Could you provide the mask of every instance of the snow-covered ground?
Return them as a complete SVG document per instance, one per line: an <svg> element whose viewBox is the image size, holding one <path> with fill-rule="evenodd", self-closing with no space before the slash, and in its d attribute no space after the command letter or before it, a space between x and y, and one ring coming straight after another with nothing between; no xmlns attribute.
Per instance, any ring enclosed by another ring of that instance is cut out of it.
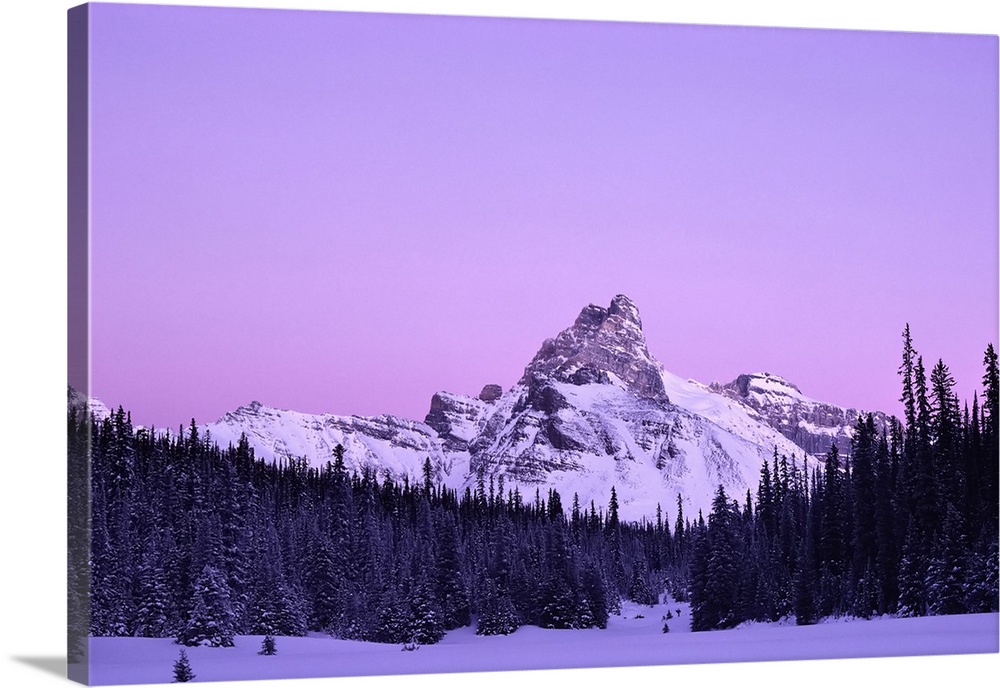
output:
<svg viewBox="0 0 1000 688"><path fill-rule="evenodd" d="M452 631L438 644L403 652L400 645L384 645L319 637L277 638L277 655L260 657L261 636L238 636L235 648L186 648L197 682L254 679L300 678L657 665L783 660L992 653L1000 651L997 614L836 621L801 628L791 624L754 624L727 631L689 633L687 605L672 603L651 608L624 603L621 615L612 617L606 630L550 630L527 626L508 636L478 637L472 627ZM180 647L168 639L96 638L91 640L91 684L171 683ZM668 609L674 613L668 634L661 632Z"/></svg>

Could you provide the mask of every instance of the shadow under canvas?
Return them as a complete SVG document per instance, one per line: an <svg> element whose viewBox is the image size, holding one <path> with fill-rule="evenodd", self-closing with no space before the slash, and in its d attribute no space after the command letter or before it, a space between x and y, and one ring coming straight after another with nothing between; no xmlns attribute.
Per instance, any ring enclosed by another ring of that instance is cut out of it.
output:
<svg viewBox="0 0 1000 688"><path fill-rule="evenodd" d="M64 678L66 677L66 656L11 656L13 660L51 674Z"/></svg>

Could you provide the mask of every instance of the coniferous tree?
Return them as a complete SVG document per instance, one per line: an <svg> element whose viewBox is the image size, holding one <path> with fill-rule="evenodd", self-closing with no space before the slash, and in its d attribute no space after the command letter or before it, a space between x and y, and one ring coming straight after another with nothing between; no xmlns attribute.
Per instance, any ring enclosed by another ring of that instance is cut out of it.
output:
<svg viewBox="0 0 1000 688"><path fill-rule="evenodd" d="M961 422L958 401L953 393L954 381L947 366L940 359L933 369L930 377L932 397L932 429L934 480L939 497L938 508L948 509L948 505L959 505L964 494L962 463L959 459L961 444L960 426Z"/></svg>
<svg viewBox="0 0 1000 688"><path fill-rule="evenodd" d="M777 530L775 512L775 500L770 469L766 459L762 462L761 475L758 487L758 503L757 516L766 537L773 537ZM774 458L777 462L777 446L774 450Z"/></svg>
<svg viewBox="0 0 1000 688"><path fill-rule="evenodd" d="M742 556L737 516L721 484L714 499L707 529L707 555L705 565L705 579L704 597L699 611L700 625L706 628L725 628L733 626L740 620L737 615L738 607L737 595L739 574Z"/></svg>
<svg viewBox="0 0 1000 688"><path fill-rule="evenodd" d="M894 612L898 594L898 560L895 518L895 511L893 502L896 486L893 473L893 456L884 430L876 449L876 487L875 506L876 528L875 534L876 548L875 564L878 583L877 612L883 614Z"/></svg>
<svg viewBox="0 0 1000 688"><path fill-rule="evenodd" d="M181 649L178 659L174 662L173 669L173 682L189 682L195 678L190 662L186 654L185 650Z"/></svg>
<svg viewBox="0 0 1000 688"><path fill-rule="evenodd" d="M546 528L546 548L544 564L544 581L541 586L539 601L539 625L545 628L572 628L585 627L580 618L582 612L578 592L578 585L571 546L566 536L564 520L560 517L549 522Z"/></svg>
<svg viewBox="0 0 1000 688"><path fill-rule="evenodd" d="M631 578L627 595L629 600L638 604L649 606L655 605L658 601L658 594L651 586L648 579L648 573L639 565L633 566L633 573Z"/></svg>
<svg viewBox="0 0 1000 688"><path fill-rule="evenodd" d="M690 595L691 631L700 631L711 630L716 627L717 615L712 607L713 603L709 595L708 584L708 565L711 552L711 547L707 532L701 520L692 530L689 597Z"/></svg>
<svg viewBox="0 0 1000 688"><path fill-rule="evenodd" d="M683 512L683 500L682 495L678 492L677 499L677 516L674 529L674 550L678 555L686 549L685 534L685 524Z"/></svg>
<svg viewBox="0 0 1000 688"><path fill-rule="evenodd" d="M817 607L815 595L817 574L812 532L810 528L806 528L805 534L800 544L797 571L795 577L795 593L794 612L797 625L810 625L817 622Z"/></svg>
<svg viewBox="0 0 1000 688"><path fill-rule="evenodd" d="M144 553L142 564L138 571L138 584L136 606L136 616L132 625L134 634L140 637L154 638L167 636L172 632L169 587L165 572L160 562L157 549Z"/></svg>
<svg viewBox="0 0 1000 688"><path fill-rule="evenodd" d="M410 612L409 619L409 632L410 640L421 645L434 644L440 640L447 629L436 591L439 575L438 564L434 548L435 537L429 500L426 496L421 496L418 506L416 540L415 545L413 579L407 599ZM480 506L484 506L485 502L479 502Z"/></svg>
<svg viewBox="0 0 1000 688"><path fill-rule="evenodd" d="M853 587L855 591L853 609L854 614L866 619L877 611L879 585L876 577L878 572L877 559L877 489L875 469L877 446L873 414L858 417L852 440L852 467L851 484L853 492Z"/></svg>
<svg viewBox="0 0 1000 688"><path fill-rule="evenodd" d="M620 524L618 511L619 507L616 491L614 486L612 486L609 504L608 518L607 519L606 526L609 531L616 529Z"/></svg>
<svg viewBox="0 0 1000 688"><path fill-rule="evenodd" d="M998 356L991 342L985 351L984 358L983 396L981 415L981 434L980 467L977 473L982 476L980 497L984 506L983 522L995 525L998 519L998 474L1000 474L1000 371L998 371Z"/></svg>
<svg viewBox="0 0 1000 688"><path fill-rule="evenodd" d="M916 404L917 408L913 473L912 499L914 503L913 525L917 530L918 537L915 545L923 549L922 556L926 556L931 537L938 532L939 515L940 511L935 481L936 475L932 445L932 410L928 396L927 383L922 357L918 356L914 371Z"/></svg>
<svg viewBox="0 0 1000 688"><path fill-rule="evenodd" d="M906 429L916 429L916 399L914 387L914 369L916 353L913 346L908 322L903 333L904 343L902 364L897 372L903 377L903 390L900 400L904 406L904 421Z"/></svg>
<svg viewBox="0 0 1000 688"><path fill-rule="evenodd" d="M903 547L899 567L899 597L897 603L898 613L903 616L922 616L927 614L928 608L928 599L926 585L926 574L929 564L928 558L925 552L925 548L921 542L919 533L916 528L911 528Z"/></svg>
<svg viewBox="0 0 1000 688"><path fill-rule="evenodd" d="M470 624L470 604L461 569L461 554L459 550L459 540L457 527L451 514L446 514L438 531L437 549L437 586L439 605L442 611L442 622L447 630Z"/></svg>
<svg viewBox="0 0 1000 688"><path fill-rule="evenodd" d="M928 611L933 614L959 614L965 612L965 584L964 577L966 548L964 540L961 518L956 508L949 503L941 532L936 538L926 574L925 583Z"/></svg>
<svg viewBox="0 0 1000 688"><path fill-rule="evenodd" d="M308 596L312 601L308 617L308 626L313 630L330 630L338 618L341 606L340 583L342 578L338 579L337 570L331 545L322 535L316 535L310 547L310 557L305 561L304 582Z"/></svg>
<svg viewBox="0 0 1000 688"><path fill-rule="evenodd" d="M196 583L193 604L188 621L176 640L183 645L196 646L204 643L212 647L230 647L234 646L235 624L235 616L232 605L229 588L225 576L212 565L206 563Z"/></svg>
<svg viewBox="0 0 1000 688"><path fill-rule="evenodd" d="M608 601L607 585L595 563L589 562L582 572L581 582L583 595L589 610L593 625L598 628L606 628L610 616L611 606Z"/></svg>
<svg viewBox="0 0 1000 688"><path fill-rule="evenodd" d="M998 608L998 541L995 537L983 537L967 555L965 570L966 574L964 596L964 605L969 613L979 613L996 612Z"/></svg>
<svg viewBox="0 0 1000 688"><path fill-rule="evenodd" d="M605 525L605 531L610 557L610 576L616 595L622 595L625 591L627 586L621 527L618 511L618 501L615 487L612 485L610 497L608 515Z"/></svg>
<svg viewBox="0 0 1000 688"><path fill-rule="evenodd" d="M1000 370L998 370L998 356L991 342L985 351L983 363L985 367L983 379L983 432L987 437L987 441L997 442L998 436L998 423L1000 423Z"/></svg>
<svg viewBox="0 0 1000 688"><path fill-rule="evenodd" d="M269 633L263 639L260 651L258 651L257 655L272 656L277 653L275 640Z"/></svg>
<svg viewBox="0 0 1000 688"><path fill-rule="evenodd" d="M398 590L389 587L379 596L373 613L374 621L366 639L382 643L398 643L409 642L412 638L412 627L409 608L399 596Z"/></svg>
<svg viewBox="0 0 1000 688"><path fill-rule="evenodd" d="M507 635L514 632L521 624L519 616L508 596L502 592L491 581L486 584L482 609L477 623L476 634L485 636L496 635Z"/></svg>
<svg viewBox="0 0 1000 688"><path fill-rule="evenodd" d="M841 594L845 549L844 538L844 526L846 522L844 498L844 482L838 450L834 443L827 454L825 462L822 501L817 507L821 509L820 526L817 553L819 565L819 595L818 600L819 612L823 617L843 611L843 600Z"/></svg>

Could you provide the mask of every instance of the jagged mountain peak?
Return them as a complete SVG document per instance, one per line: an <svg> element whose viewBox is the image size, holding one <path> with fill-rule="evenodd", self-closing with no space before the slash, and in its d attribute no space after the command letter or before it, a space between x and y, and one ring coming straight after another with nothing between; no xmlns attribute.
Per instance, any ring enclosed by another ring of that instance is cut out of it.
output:
<svg viewBox="0 0 1000 688"><path fill-rule="evenodd" d="M640 397L668 400L662 381L662 366L648 351L638 308L628 296L621 294L614 297L607 309L592 303L582 310L572 326L562 331L555 337L546 340L525 370L520 383L527 385L540 378L575 384L612 383L612 375Z"/></svg>
<svg viewBox="0 0 1000 688"><path fill-rule="evenodd" d="M241 411L256 412L260 411L265 406L259 401L255 400L247 404L239 407L236 411Z"/></svg>
<svg viewBox="0 0 1000 688"><path fill-rule="evenodd" d="M612 299L608 309L608 315L619 317L626 321L633 323L641 330L642 328L641 320L637 306L627 295L619 294Z"/></svg>
<svg viewBox="0 0 1000 688"><path fill-rule="evenodd" d="M282 410L266 405L256 399L246 404L242 405L231 411L226 412L218 422L225 422L228 418L229 420L243 418L251 419L263 416L271 415Z"/></svg>

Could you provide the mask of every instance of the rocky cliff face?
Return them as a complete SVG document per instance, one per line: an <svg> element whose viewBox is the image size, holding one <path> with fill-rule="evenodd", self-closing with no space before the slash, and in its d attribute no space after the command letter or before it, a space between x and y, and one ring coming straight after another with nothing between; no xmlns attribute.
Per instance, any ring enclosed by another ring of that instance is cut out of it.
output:
<svg viewBox="0 0 1000 688"><path fill-rule="evenodd" d="M438 392L432 396L430 410L425 418L426 425L433 429L443 444L444 450L450 453L468 452L469 444L477 437L484 419L489 413L490 407L502 394L502 389L495 385L488 385L478 399L446 392ZM482 399L485 394L489 401Z"/></svg>
<svg viewBox="0 0 1000 688"><path fill-rule="evenodd" d="M713 383L711 390L737 401L756 413L762 422L775 429L810 455L822 458L835 443L840 454L850 456L853 429L863 412L852 408L844 408L814 400L807 397L793 384L776 375L769 373L741 374L736 380L724 385ZM889 430L890 417L880 412L873 412L876 430Z"/></svg>
<svg viewBox="0 0 1000 688"><path fill-rule="evenodd" d="M667 400L661 377L663 368L649 353L643 333L638 309L626 295L616 295L607 309L592 304L584 308L572 326L553 338L545 341L536 355L526 368L519 384L530 385L534 379L542 380L549 379L574 384L609 383L611 374L622 381L627 389L641 397Z"/></svg>

